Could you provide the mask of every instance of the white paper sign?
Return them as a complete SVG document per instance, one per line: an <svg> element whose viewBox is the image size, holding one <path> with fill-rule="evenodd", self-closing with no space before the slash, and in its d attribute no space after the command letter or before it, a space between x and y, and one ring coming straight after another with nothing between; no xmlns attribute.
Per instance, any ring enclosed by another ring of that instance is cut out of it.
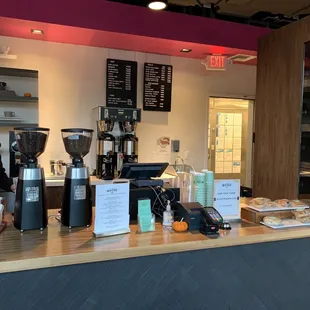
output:
<svg viewBox="0 0 310 310"><path fill-rule="evenodd" d="M240 180L214 180L214 201L213 205L216 210L220 213L225 220L240 219Z"/></svg>
<svg viewBox="0 0 310 310"><path fill-rule="evenodd" d="M96 186L95 220L94 233L96 237L113 235L118 234L126 233L130 232L129 223L129 183L115 183L99 185Z"/></svg>

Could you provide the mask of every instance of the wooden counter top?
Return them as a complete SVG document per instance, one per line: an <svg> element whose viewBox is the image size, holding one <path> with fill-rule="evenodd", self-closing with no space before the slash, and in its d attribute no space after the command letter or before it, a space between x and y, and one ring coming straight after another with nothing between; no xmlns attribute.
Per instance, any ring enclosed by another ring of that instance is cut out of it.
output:
<svg viewBox="0 0 310 310"><path fill-rule="evenodd" d="M49 218L49 228L42 232L38 231L26 231L23 235L10 224L6 230L0 234L0 273L41 268L118 259L152 255L204 249L283 240L298 238L310 237L310 228L304 228L281 230L273 230L263 226L245 222L232 224L233 229L229 231L222 231L219 238L209 238L199 233L178 233L163 231L162 226L157 223L155 232L141 234L137 233L137 225L131 225L132 232L128 234L97 239L92 236L92 227L88 229L75 228L70 233L67 228L61 226L54 218ZM51 210L50 214L56 211Z"/></svg>

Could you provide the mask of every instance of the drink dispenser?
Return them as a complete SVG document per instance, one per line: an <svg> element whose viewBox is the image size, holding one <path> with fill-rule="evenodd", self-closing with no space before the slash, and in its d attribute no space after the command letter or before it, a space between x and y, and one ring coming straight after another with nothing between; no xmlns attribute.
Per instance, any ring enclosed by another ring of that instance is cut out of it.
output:
<svg viewBox="0 0 310 310"><path fill-rule="evenodd" d="M113 179L114 175L115 165L115 137L109 132L112 132L114 125L113 120L101 120L97 122L97 154L96 173L98 178L109 180Z"/></svg>

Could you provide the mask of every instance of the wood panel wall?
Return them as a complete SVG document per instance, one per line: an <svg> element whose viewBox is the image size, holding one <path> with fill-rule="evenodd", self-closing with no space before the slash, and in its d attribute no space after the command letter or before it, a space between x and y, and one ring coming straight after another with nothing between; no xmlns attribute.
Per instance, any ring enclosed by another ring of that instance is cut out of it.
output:
<svg viewBox="0 0 310 310"><path fill-rule="evenodd" d="M283 198L293 199L298 197L300 131L302 100L303 74L304 46L305 42L310 41L310 16L300 21L287 26L273 32L259 41L258 56L257 84L255 112L255 145L253 179L253 195L268 197L272 199Z"/></svg>

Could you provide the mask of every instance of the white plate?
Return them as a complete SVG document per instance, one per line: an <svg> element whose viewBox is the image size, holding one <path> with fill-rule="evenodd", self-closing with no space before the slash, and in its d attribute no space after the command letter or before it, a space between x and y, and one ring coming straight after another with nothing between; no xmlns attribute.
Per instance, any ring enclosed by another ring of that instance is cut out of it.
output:
<svg viewBox="0 0 310 310"><path fill-rule="evenodd" d="M309 207L310 206L300 207L281 207L265 208L256 208L252 206L248 205L249 208L254 210L258 212L263 212L280 211L286 211L299 209L303 208L301 209L308 209Z"/></svg>
<svg viewBox="0 0 310 310"><path fill-rule="evenodd" d="M267 224L263 222L259 222L263 225L273 229L280 229L302 227L310 227L310 223L302 223L296 220L292 219L288 219L286 220L282 220L282 225L273 225Z"/></svg>

